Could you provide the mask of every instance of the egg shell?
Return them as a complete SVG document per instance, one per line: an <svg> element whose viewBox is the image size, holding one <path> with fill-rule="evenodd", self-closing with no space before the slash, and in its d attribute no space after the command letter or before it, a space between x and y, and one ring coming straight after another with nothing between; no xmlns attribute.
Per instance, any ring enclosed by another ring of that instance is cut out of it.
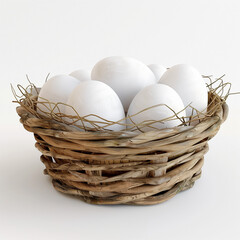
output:
<svg viewBox="0 0 240 240"><path fill-rule="evenodd" d="M207 108L208 102L208 94L206 85L204 80L198 71L193 67L189 65L185 64L180 64L172 67L165 72L159 81L160 83L168 85L177 91L183 102L185 107L189 105L189 104L196 109L201 112L205 112ZM186 112L187 116L195 115L197 113L191 107L187 107Z"/></svg>
<svg viewBox="0 0 240 240"><path fill-rule="evenodd" d="M75 71L74 71L71 73L69 75L76 78L77 79L81 81L87 81L91 80L91 71L86 69L80 69Z"/></svg>
<svg viewBox="0 0 240 240"><path fill-rule="evenodd" d="M71 93L76 86L80 84L79 80L71 76L65 75L56 75L48 80L43 86L40 91L38 97L37 109L38 113L45 115L48 115L43 112L50 112L54 107L56 103L62 103L66 104L69 97ZM54 109L54 113L63 112L64 110L64 105L60 104L57 106L59 107Z"/></svg>
<svg viewBox="0 0 240 240"><path fill-rule="evenodd" d="M132 100L137 93L146 86L152 84L156 82L155 77L151 70L143 63L133 58L117 56L108 57L98 62L94 67L91 74L91 79L96 80L103 82L111 87L118 95L124 107L126 112Z"/></svg>
<svg viewBox="0 0 240 240"><path fill-rule="evenodd" d="M92 80L94 81L87 81L83 82L78 86L74 89L68 100L67 104L73 107L77 112L79 116L84 117L90 114L93 114L110 121L114 121L115 122L124 119L121 123L125 124L125 115L123 107L121 102L119 98L116 93L112 89L112 88L105 84L101 82ZM119 131L125 129L125 125L123 126L118 124L114 124L105 128L110 130ZM68 115L76 116L76 114L71 107L65 107L65 114ZM99 118L95 116L88 116L86 120L97 121L104 121ZM84 122L85 126L91 128L95 128L90 123ZM105 124L98 123L99 126L103 127ZM78 121L77 124L82 125L81 121Z"/></svg>
<svg viewBox="0 0 240 240"><path fill-rule="evenodd" d="M154 85L147 86L136 95L130 105L127 116L131 116L131 119L127 118L127 124L131 124L133 120L134 124L139 124L145 121L150 121L154 120L157 121L165 119L174 116L174 112L171 109L172 109L177 113L179 117L185 117L186 115L184 108L184 105L180 97L175 90L168 86L163 84L152 84ZM173 120L166 121L162 123L158 122L151 125L152 126L159 129L167 128L171 128L179 125L182 122L178 119L171 119ZM148 126L141 128L142 131L149 131L154 129ZM166 104L160 106L152 107L159 104ZM140 113L139 112L147 108L148 109ZM170 110L167 106L171 108ZM129 128L133 126L128 126ZM134 116L134 114L138 114Z"/></svg>
<svg viewBox="0 0 240 240"><path fill-rule="evenodd" d="M154 73L156 80L156 82L160 82L159 81L161 77L167 69L163 66L159 64L152 64L148 65L148 66L153 73Z"/></svg>

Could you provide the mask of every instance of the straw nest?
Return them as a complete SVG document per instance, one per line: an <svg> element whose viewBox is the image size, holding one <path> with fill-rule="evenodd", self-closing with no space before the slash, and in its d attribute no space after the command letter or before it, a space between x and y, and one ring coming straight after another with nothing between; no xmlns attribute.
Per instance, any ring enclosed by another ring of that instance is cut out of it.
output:
<svg viewBox="0 0 240 240"><path fill-rule="evenodd" d="M181 119L182 124L172 129L153 130L146 132L141 131L141 127L148 126L157 121L142 123L138 125L133 123L128 130L117 132L108 130L104 130L104 126L123 123L120 121L115 123L99 117L99 120L91 121L92 128L85 129L84 121L90 121L84 116L67 116L72 119L71 123L65 121L66 117L62 113L55 111L61 103L57 103L52 108L52 103L44 102L50 109L49 113L43 115L37 109L37 94L38 90L32 83L26 88L17 85L22 95L18 96L12 88L17 104L18 102L17 112L20 117L20 121L26 130L33 133L36 141L35 147L42 153L41 160L45 166L44 173L51 176L53 185L60 192L77 196L85 202L96 204L115 204L148 205L160 203L169 199L181 191L191 188L196 180L200 178L205 154L208 150L208 142L218 131L221 125L227 117L228 111L226 100L230 93L230 83L223 83L222 78L214 80L208 76L204 76L209 82L207 86L209 90L208 108L206 113L194 113L198 117ZM170 119L160 119L159 121L167 121L177 117L178 113L174 113Z"/></svg>

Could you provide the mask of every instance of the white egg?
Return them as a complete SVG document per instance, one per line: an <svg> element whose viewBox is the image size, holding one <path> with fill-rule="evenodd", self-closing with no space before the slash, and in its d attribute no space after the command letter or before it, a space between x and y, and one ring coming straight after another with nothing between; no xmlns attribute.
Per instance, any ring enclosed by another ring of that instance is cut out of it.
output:
<svg viewBox="0 0 240 240"><path fill-rule="evenodd" d="M206 111L208 103L208 94L206 85L204 80L198 71L193 67L189 65L185 64L180 64L172 67L165 72L161 78L159 82L168 85L177 91L181 98L183 102L185 107L189 105L189 104L200 112ZM187 107L186 112L188 117L197 113L191 107Z"/></svg>
<svg viewBox="0 0 240 240"><path fill-rule="evenodd" d="M152 84L156 82L155 77L151 70L143 63L133 58L117 56L108 57L98 62L94 67L91 74L91 78L105 83L111 87L118 95L123 104L125 110L126 112L132 100L137 93L146 86Z"/></svg>
<svg viewBox="0 0 240 240"><path fill-rule="evenodd" d="M51 109L53 109L56 103L62 103L66 104L69 97L71 93L76 86L80 84L79 80L71 76L65 75L58 75L51 78L44 84L39 93L37 107L37 111L45 116L44 112L51 112ZM64 108L64 105L60 104L57 106L59 107L54 109L54 113L63 112Z"/></svg>
<svg viewBox="0 0 240 240"><path fill-rule="evenodd" d="M152 84L154 85L147 86L136 95L130 105L127 116L130 116L131 119L127 118L127 124L131 124L133 123L138 124L149 121L158 121L174 116L174 111L178 114L179 118L187 116L184 109L184 105L180 97L175 90L168 86L163 84ZM171 128L177 126L181 124L181 120L174 118L174 119L162 122L153 123L151 126L159 129L166 128ZM143 131L155 130L149 126L146 126L140 129ZM154 105L164 104L159 106L153 107ZM129 129L133 126L128 126ZM141 111L145 109L148 110ZM138 112L143 111L140 113Z"/></svg>
<svg viewBox="0 0 240 240"><path fill-rule="evenodd" d="M94 81L87 81L83 82L78 86L74 89L68 100L67 104L71 106L75 109L79 116L83 117L92 114L96 115L109 121L117 122L118 121L125 118L125 113L121 102L119 98L112 88L105 84L101 82L92 80ZM118 124L114 124L105 128L110 130L119 131L126 127ZM67 106L65 109L65 115L77 116L73 109ZM89 116L85 119L93 121L104 121L99 118L95 116ZM87 127L94 128L91 124L85 121L85 126ZM103 127L107 124L102 123L98 123L99 126ZM81 125L81 121L78 121L78 124ZM120 123L125 124L125 120Z"/></svg>
<svg viewBox="0 0 240 240"><path fill-rule="evenodd" d="M86 69L80 69L78 70L77 70L73 72L70 74L69 75L76 78L81 81L87 81L91 80L91 71Z"/></svg>
<svg viewBox="0 0 240 240"><path fill-rule="evenodd" d="M159 64L152 64L148 65L148 66L154 74L156 79L156 83L157 82L159 81L161 77L167 69L161 65Z"/></svg>

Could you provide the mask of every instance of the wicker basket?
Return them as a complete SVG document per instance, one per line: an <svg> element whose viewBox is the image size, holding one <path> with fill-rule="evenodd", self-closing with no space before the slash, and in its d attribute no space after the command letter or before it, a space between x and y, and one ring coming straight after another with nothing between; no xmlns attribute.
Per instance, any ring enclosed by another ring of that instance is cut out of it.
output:
<svg viewBox="0 0 240 240"><path fill-rule="evenodd" d="M169 199L181 191L191 188L196 180L200 178L201 174L201 170L204 160L204 155L208 150L208 142L218 131L221 125L227 117L228 111L227 105L223 99L217 95L209 92L209 100L210 104L207 111L214 107L214 114L193 127L181 127L144 133L124 132L83 132L70 130L69 126L62 123L45 119L38 118L24 107L24 103L17 107L17 112L21 118L21 122L26 130L33 133L36 140L36 147L42 154L41 159L46 168L43 172L52 177L53 186L60 192L77 196L82 200L89 203L98 204L117 204L148 205L160 203Z"/></svg>

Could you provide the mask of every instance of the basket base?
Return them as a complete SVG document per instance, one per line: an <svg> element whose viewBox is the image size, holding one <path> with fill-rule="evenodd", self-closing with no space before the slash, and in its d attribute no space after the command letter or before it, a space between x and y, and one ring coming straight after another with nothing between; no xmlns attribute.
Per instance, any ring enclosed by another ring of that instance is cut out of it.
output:
<svg viewBox="0 0 240 240"><path fill-rule="evenodd" d="M79 189L74 188L65 184L65 183L60 180L57 180L53 179L52 182L55 189L60 192L66 194L72 195L77 197L81 200L87 203L99 205L116 205L120 204L131 205L152 205L161 203L170 199L180 192L192 188L196 180L200 178L201 174L201 170L199 173L195 174L192 178L182 181L178 183L172 188L164 192L150 196L146 196L145 198L139 195L145 195L143 194L145 193L132 196L132 200L134 201L130 201L124 202L120 196L109 197L107 198L95 197L90 194L86 191L83 191ZM135 199L139 197L140 199L138 200Z"/></svg>

